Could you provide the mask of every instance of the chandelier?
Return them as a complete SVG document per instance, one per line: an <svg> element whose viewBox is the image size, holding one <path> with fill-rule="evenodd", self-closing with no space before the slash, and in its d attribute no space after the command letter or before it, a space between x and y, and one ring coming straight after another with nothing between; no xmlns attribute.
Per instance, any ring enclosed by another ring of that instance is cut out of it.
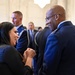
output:
<svg viewBox="0 0 75 75"><path fill-rule="evenodd" d="M50 0L34 0L34 3L37 4L42 8L44 8L46 4L49 4L50 2Z"/></svg>

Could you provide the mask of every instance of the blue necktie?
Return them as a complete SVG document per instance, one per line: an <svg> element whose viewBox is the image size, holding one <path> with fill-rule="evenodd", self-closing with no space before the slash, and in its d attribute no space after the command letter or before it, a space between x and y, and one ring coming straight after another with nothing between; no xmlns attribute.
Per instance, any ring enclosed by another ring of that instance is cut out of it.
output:
<svg viewBox="0 0 75 75"><path fill-rule="evenodd" d="M30 32L31 41L33 41L34 37L33 31L31 29Z"/></svg>

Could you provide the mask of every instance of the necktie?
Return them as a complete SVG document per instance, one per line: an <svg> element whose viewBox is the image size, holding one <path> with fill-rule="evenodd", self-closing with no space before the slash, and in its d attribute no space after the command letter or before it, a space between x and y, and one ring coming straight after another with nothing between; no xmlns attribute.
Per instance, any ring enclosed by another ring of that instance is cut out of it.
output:
<svg viewBox="0 0 75 75"><path fill-rule="evenodd" d="M32 42L34 38L33 39L34 35L32 30L30 30L30 34L31 40Z"/></svg>

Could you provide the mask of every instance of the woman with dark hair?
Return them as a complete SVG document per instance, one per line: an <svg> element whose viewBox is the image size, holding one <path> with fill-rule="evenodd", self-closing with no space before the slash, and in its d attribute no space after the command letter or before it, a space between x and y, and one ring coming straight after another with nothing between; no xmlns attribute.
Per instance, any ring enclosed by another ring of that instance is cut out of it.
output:
<svg viewBox="0 0 75 75"><path fill-rule="evenodd" d="M24 52L24 56L22 57L19 52L15 49L14 45L16 44L18 37L17 31L13 24L9 22L2 22L0 25L0 74L3 75L33 75L32 66L32 60L35 55L36 54L34 50L29 48Z"/></svg>

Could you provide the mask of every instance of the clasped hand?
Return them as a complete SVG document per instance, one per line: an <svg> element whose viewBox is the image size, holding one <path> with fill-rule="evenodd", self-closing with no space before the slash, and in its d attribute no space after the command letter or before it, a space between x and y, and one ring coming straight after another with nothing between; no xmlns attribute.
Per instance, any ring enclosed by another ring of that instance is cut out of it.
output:
<svg viewBox="0 0 75 75"><path fill-rule="evenodd" d="M35 50L34 50L30 48L26 48L28 49L24 52L23 57L23 61L25 62L29 56L30 59L31 58L33 58L36 54Z"/></svg>

